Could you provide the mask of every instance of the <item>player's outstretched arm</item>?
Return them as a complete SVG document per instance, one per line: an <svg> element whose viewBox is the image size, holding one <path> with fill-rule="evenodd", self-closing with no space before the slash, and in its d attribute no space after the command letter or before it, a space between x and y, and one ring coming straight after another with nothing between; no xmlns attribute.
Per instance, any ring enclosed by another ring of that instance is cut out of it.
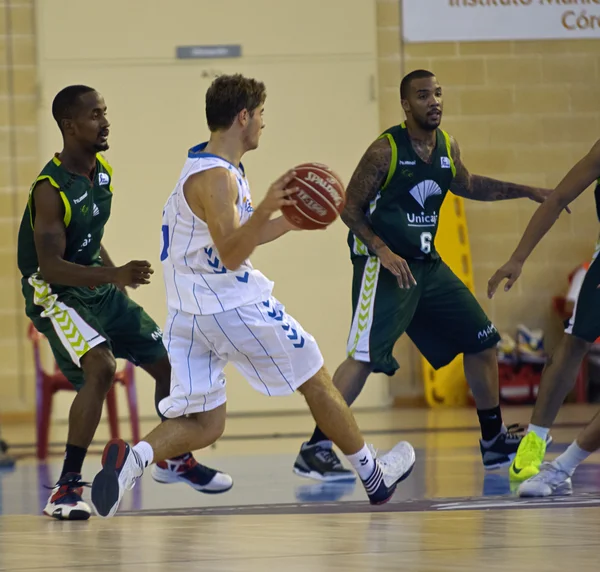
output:
<svg viewBox="0 0 600 572"><path fill-rule="evenodd" d="M228 270L236 270L251 254L261 242L265 227L268 223L272 214L285 205L292 205L296 202L289 198L297 189L284 189L293 178L294 172L288 172L273 183L262 201L254 211L248 222L240 226L236 203L238 192L234 176L225 168L215 168L191 176L184 185L184 193L187 201L194 214L206 222L212 239L220 255L222 263Z"/></svg>
<svg viewBox="0 0 600 572"><path fill-rule="evenodd" d="M600 141L598 141L586 156L581 159L568 173L548 198L538 208L531 219L519 244L508 262L495 273L488 283L488 297L492 298L501 282L506 279L505 291L509 290L521 274L523 264L540 241L552 227L562 211L600 176Z"/></svg>
<svg viewBox="0 0 600 572"><path fill-rule="evenodd" d="M456 168L456 174L450 186L450 190L456 195L472 200L485 201L495 201L522 198L527 198L541 203L549 196L552 190L527 186L498 180L470 173L462 161L460 147L455 139L451 137L451 155Z"/></svg>
<svg viewBox="0 0 600 572"><path fill-rule="evenodd" d="M149 277L153 272L148 261L133 261L121 268L92 267L75 264L63 259L66 247L66 229L64 219L64 205L57 190L47 181L41 181L33 191L33 199L35 207L34 236L36 250L42 278L48 283L69 286L82 286L93 287L109 283L113 283L122 286L145 284L149 283Z"/></svg>
<svg viewBox="0 0 600 572"><path fill-rule="evenodd" d="M341 214L341 219L360 240L374 253L380 258L381 264L397 277L400 287L411 288L416 282L405 260L391 251L382 239L378 237L371 226L367 215L370 203L382 188L388 175L392 158L392 152L391 147L387 139L379 139L372 143L364 154L352 176L346 191L346 201L344 209Z"/></svg>

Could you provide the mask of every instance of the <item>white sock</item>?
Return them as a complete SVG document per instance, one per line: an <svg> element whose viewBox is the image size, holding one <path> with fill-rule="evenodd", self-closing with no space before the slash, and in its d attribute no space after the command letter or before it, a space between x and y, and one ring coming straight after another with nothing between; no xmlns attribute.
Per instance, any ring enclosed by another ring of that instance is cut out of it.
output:
<svg viewBox="0 0 600 572"><path fill-rule="evenodd" d="M366 443L360 451L352 455L346 455L346 456L358 474L362 481L366 481L371 477L376 467L374 459Z"/></svg>
<svg viewBox="0 0 600 572"><path fill-rule="evenodd" d="M570 475L572 475L577 467L588 457L592 454L589 452L585 451L579 447L575 440L567 449L565 452L555 459L553 463L562 470Z"/></svg>
<svg viewBox="0 0 600 572"><path fill-rule="evenodd" d="M141 441L133 447L133 451L138 455L142 465L144 469L149 466L153 462L154 454L153 450L150 444L144 441Z"/></svg>
<svg viewBox="0 0 600 572"><path fill-rule="evenodd" d="M528 432L532 432L545 441L546 441L549 432L549 428L546 428L531 424L529 424L527 433Z"/></svg>

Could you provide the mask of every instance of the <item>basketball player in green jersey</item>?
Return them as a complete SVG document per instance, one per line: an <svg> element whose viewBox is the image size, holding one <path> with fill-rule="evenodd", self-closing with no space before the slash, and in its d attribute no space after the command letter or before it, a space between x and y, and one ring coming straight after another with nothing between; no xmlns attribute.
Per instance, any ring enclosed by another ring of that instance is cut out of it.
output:
<svg viewBox="0 0 600 572"><path fill-rule="evenodd" d="M347 189L347 202L341 218L350 229L349 240L354 275L352 289L353 319L348 342L348 356L335 373L334 383L350 405L357 398L370 374L377 371L391 376L399 366L392 353L395 342L405 332L435 369L449 364L458 354L464 354L465 376L475 399L481 430L480 446L484 467L490 469L509 465L517 450L522 435L503 426L499 402L499 389L496 345L501 337L469 290L440 258L434 246L440 210L447 191L472 200L493 201L525 197L541 203L551 191L499 181L469 173L462 161L457 141L439 128L443 112L442 90L433 73L418 69L407 75L401 82L401 103L406 115L406 122L389 129L369 147L355 171ZM294 466L296 474L326 481L354 479L354 475L342 466L327 437L317 427L309 442L303 444Z"/></svg>
<svg viewBox="0 0 600 572"><path fill-rule="evenodd" d="M18 234L18 264L21 274L26 313L37 329L48 339L58 366L77 391L70 411L68 437L63 470L44 510L45 514L60 520L87 520L91 509L82 499L81 471L84 459L99 422L105 397L112 384L116 366L115 358L124 358L138 364L156 380L156 402L169 395L171 370L160 328L125 292L125 288L148 284L152 269L147 261L132 261L121 267L114 266L101 243L105 225L109 218L113 194L112 169L100 152L108 149L109 124L103 97L87 86L70 86L57 93L51 109L63 136L64 149L49 161L33 184ZM189 453L179 458L169 460L153 474L161 482L185 482L203 492L223 492L233 486L230 476L199 465Z"/></svg>
<svg viewBox="0 0 600 572"><path fill-rule="evenodd" d="M600 334L600 244L599 240L593 257L593 261L586 275L571 318L562 339L548 361L543 373L536 402L528 430L520 445L516 456L509 470L511 481L524 481L519 488L519 496L549 496L555 494L569 494L571 490L571 477L578 465L592 453L600 448L600 416L596 415L563 454L550 463L542 463L546 449L546 436L564 400L573 387L583 359ZM562 210L596 181L595 196L597 214L600 221L600 141L598 141L584 158L579 161L565 177L543 205L537 209L515 251L507 263L498 270L490 280L488 286L488 297L493 297L500 283L506 279L505 291L509 290L521 274L523 265L538 243L552 227Z"/></svg>

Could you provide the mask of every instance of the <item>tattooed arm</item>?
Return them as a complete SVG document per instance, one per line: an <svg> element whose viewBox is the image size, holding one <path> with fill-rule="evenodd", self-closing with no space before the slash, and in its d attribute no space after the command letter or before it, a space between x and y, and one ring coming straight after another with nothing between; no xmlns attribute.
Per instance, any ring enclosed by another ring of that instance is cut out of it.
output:
<svg viewBox="0 0 600 572"><path fill-rule="evenodd" d="M451 137L451 155L456 168L456 175L450 186L450 190L456 195L473 200L486 201L495 201L520 198L527 198L541 203L551 194L551 189L536 188L497 180L483 176L470 174L462 160L459 145L455 139Z"/></svg>
<svg viewBox="0 0 600 572"><path fill-rule="evenodd" d="M370 251L376 253L387 245L376 235L370 225L367 215L369 205L383 185L388 173L392 156L391 147L387 139L378 139L369 147L361 159L348 185L346 192L346 203L341 215L341 219L360 240L368 247Z"/></svg>
<svg viewBox="0 0 600 572"><path fill-rule="evenodd" d="M346 192L346 203L341 215L343 222L347 225L357 238L379 257L383 266L398 277L398 281L401 287L409 288L416 283L405 260L391 251L382 239L376 234L371 226L367 213L370 202L374 199L386 180L388 174L392 156L391 147L387 139L377 139L367 150L361 159L348 185Z"/></svg>
<svg viewBox="0 0 600 572"><path fill-rule="evenodd" d="M121 286L149 283L149 276L152 272L149 262L133 261L121 268L109 267L90 267L76 264L63 260L66 247L66 228L63 221L64 215L64 205L56 189L47 181L41 181L33 191L33 199L35 207L34 236L35 244L41 275L46 282L68 286L84 286L93 287L108 283L114 283Z"/></svg>

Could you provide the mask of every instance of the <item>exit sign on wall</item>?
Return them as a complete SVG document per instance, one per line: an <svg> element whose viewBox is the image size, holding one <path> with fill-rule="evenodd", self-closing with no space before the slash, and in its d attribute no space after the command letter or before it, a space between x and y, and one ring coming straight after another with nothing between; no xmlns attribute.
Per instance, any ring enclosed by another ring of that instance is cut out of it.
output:
<svg viewBox="0 0 600 572"><path fill-rule="evenodd" d="M572 0L568 2L564 0L401 0L404 41L410 43L457 41L545 40L550 39L600 39L600 0Z"/></svg>

